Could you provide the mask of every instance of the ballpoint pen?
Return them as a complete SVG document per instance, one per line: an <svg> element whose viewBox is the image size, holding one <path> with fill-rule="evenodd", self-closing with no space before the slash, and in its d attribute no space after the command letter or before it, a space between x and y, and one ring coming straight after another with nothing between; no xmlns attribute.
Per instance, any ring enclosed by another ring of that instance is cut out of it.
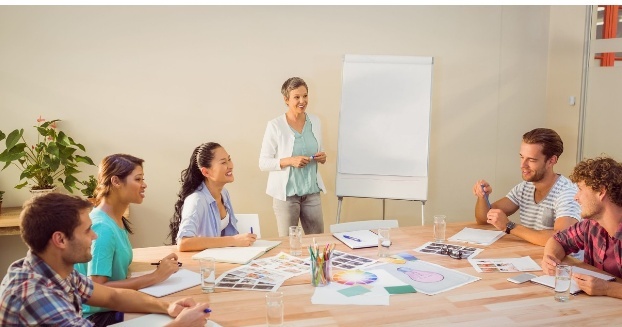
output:
<svg viewBox="0 0 622 327"><path fill-rule="evenodd" d="M253 233L253 227L250 227L250 231L252 235Z"/></svg>
<svg viewBox="0 0 622 327"><path fill-rule="evenodd" d="M488 193L485 192L484 185L482 184L480 184L483 194L484 192L484 197L486 201L488 208L491 209L491 204L489 200Z"/></svg>
<svg viewBox="0 0 622 327"><path fill-rule="evenodd" d="M343 237L357 242L361 242L361 240L357 238L349 236L350 235L343 235Z"/></svg>
<svg viewBox="0 0 622 327"><path fill-rule="evenodd" d="M160 260L159 262L156 262L150 264L152 265L159 266L161 262ZM182 262L177 262L178 267L181 267L182 266Z"/></svg>
<svg viewBox="0 0 622 327"><path fill-rule="evenodd" d="M213 311L211 309L207 308L205 310L204 308L204 313L210 313Z"/></svg>

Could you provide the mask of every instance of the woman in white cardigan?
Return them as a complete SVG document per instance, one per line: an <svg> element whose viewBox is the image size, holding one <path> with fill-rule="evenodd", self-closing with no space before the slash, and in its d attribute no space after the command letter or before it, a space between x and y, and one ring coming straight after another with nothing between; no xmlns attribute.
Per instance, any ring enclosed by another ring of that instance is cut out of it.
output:
<svg viewBox="0 0 622 327"><path fill-rule="evenodd" d="M323 233L324 227L320 196L319 191L327 193L318 169L317 163L325 164L327 155L323 152L321 132L321 124L317 116L306 113L308 102L308 88L303 79L297 77L293 77L284 82L281 90L285 103L288 108L287 112L268 122L264 136L259 161L259 168L263 171L269 171L269 175L266 193L273 197L273 207L277 221L279 236L287 236L289 226L297 226L300 221L305 234Z"/></svg>

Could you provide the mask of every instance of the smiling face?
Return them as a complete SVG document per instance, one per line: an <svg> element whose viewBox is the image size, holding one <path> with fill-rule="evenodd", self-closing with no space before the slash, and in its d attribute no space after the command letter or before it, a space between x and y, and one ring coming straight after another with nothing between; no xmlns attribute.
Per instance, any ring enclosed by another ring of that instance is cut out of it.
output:
<svg viewBox="0 0 622 327"><path fill-rule="evenodd" d="M590 187L585 185L585 181L579 181L577 184L578 190L574 198L579 204L581 208L581 217L585 219L598 219L602 213L603 209L602 203L599 198L599 192L594 190Z"/></svg>
<svg viewBox="0 0 622 327"><path fill-rule="evenodd" d="M532 182L537 182L541 180L550 172L552 172L552 168L558 157L553 156L547 160L542 151L543 146L540 144L529 144L522 142L520 149L521 169L523 181Z"/></svg>
<svg viewBox="0 0 622 327"><path fill-rule="evenodd" d="M289 97L284 97L285 102L288 107L288 110L295 114L299 114L304 113L308 104L308 92L306 86L301 86L295 89L294 89L289 92Z"/></svg>
<svg viewBox="0 0 622 327"><path fill-rule="evenodd" d="M206 179L206 183L213 183L223 185L234 181L234 176L232 171L234 167L233 163L230 156L223 147L218 147L213 150L213 157L210 168L201 167L201 171L203 175Z"/></svg>
<svg viewBox="0 0 622 327"><path fill-rule="evenodd" d="M130 203L139 204L143 202L145 195L145 190L147 186L145 182L143 168L142 166L136 166L132 172L119 184L119 194L120 198L124 199Z"/></svg>

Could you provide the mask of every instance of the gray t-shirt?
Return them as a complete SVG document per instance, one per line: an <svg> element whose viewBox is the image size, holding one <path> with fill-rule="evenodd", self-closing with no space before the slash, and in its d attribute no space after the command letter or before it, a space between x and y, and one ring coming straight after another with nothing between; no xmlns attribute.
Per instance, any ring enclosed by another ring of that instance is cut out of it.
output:
<svg viewBox="0 0 622 327"><path fill-rule="evenodd" d="M578 189L569 179L560 174L557 180L545 198L538 203L534 202L535 187L532 182L522 182L514 187L506 196L509 199L514 203L519 206L519 212L521 224L526 227L536 230L540 230L553 229L554 221L560 217L571 217L581 221L579 204L573 199Z"/></svg>

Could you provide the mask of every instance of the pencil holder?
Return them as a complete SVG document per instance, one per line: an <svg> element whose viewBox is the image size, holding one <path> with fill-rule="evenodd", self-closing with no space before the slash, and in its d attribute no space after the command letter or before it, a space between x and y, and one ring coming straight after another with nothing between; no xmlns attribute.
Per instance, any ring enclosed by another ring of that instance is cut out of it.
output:
<svg viewBox="0 0 622 327"><path fill-rule="evenodd" d="M311 260L311 282L312 286L319 287L328 285L330 283L331 273L331 259L326 260L320 257L313 260Z"/></svg>

